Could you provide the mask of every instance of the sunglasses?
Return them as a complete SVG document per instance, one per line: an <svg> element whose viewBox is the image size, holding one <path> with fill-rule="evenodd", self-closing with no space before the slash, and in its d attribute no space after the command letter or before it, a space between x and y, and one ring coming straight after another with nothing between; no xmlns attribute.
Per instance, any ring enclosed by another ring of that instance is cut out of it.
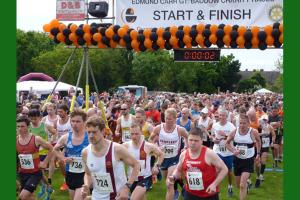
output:
<svg viewBox="0 0 300 200"><path fill-rule="evenodd" d="M122 108L119 110L128 110L126 108Z"/></svg>

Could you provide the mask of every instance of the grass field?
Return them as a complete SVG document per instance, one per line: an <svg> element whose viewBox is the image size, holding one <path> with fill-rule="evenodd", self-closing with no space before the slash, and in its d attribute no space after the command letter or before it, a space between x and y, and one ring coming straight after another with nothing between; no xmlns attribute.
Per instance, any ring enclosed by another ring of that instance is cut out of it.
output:
<svg viewBox="0 0 300 200"><path fill-rule="evenodd" d="M264 175L265 181L261 185L261 187L257 189L253 187L249 192L247 200L283 200L283 172L270 171L266 171ZM59 188L64 178L60 175L59 170L57 170L52 180L55 192L52 194L51 199L56 200L68 200L68 192L60 192ZM151 190L147 194L147 200L164 200L165 198L166 190L165 183L162 181L155 184ZM239 191L235 186L233 189L234 195L231 199L227 197L227 179L224 179L220 187L220 200L230 200L235 199L233 200L239 199ZM254 186L256 176L253 173L251 177ZM267 164L267 168L272 168L272 164L270 162ZM279 167L282 168L283 164Z"/></svg>

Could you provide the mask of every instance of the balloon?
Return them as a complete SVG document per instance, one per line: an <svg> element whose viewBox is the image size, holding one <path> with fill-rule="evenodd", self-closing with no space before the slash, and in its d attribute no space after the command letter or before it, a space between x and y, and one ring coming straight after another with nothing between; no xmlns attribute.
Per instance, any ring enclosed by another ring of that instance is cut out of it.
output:
<svg viewBox="0 0 300 200"><path fill-rule="evenodd" d="M114 33L117 34L118 33L118 29L120 29L120 26L118 25L114 25L113 28Z"/></svg>
<svg viewBox="0 0 300 200"><path fill-rule="evenodd" d="M117 32L120 37L122 38L126 33L126 29L124 28L119 28Z"/></svg>
<svg viewBox="0 0 300 200"><path fill-rule="evenodd" d="M82 29L80 28L78 28L75 32L77 36L83 37L84 33Z"/></svg>
<svg viewBox="0 0 300 200"><path fill-rule="evenodd" d="M138 32L136 30L132 30L130 33L130 36L132 40L135 39L137 39Z"/></svg>
<svg viewBox="0 0 300 200"><path fill-rule="evenodd" d="M86 42L90 42L91 40L91 34L89 33L84 33L83 38Z"/></svg>
<svg viewBox="0 0 300 200"><path fill-rule="evenodd" d="M217 40L217 38L215 34L211 34L209 37L209 41L213 44L216 44Z"/></svg>
<svg viewBox="0 0 300 200"><path fill-rule="evenodd" d="M162 37L158 37L157 44L161 47L163 47L165 43L164 39Z"/></svg>
<svg viewBox="0 0 300 200"><path fill-rule="evenodd" d="M65 38L65 44L68 45L72 45L73 42L68 39L70 38L66 37Z"/></svg>
<svg viewBox="0 0 300 200"><path fill-rule="evenodd" d="M91 44L95 46L99 43L98 42L92 39L91 40Z"/></svg>
<svg viewBox="0 0 300 200"><path fill-rule="evenodd" d="M101 42L98 42L98 48L102 49L106 48L106 45Z"/></svg>
<svg viewBox="0 0 300 200"><path fill-rule="evenodd" d="M149 38L151 34L151 30L147 28L148 29L145 29L143 33L146 38Z"/></svg>
<svg viewBox="0 0 300 200"><path fill-rule="evenodd" d="M168 31L164 31L162 36L164 36L162 37L166 40L169 40L171 36L171 33Z"/></svg>
<svg viewBox="0 0 300 200"><path fill-rule="evenodd" d="M191 43L187 43L189 44L186 44L186 48L192 48L192 47Z"/></svg>
<svg viewBox="0 0 300 200"><path fill-rule="evenodd" d="M246 42L250 42L252 38L252 32L249 30L247 30L244 34L244 38Z"/></svg>
<svg viewBox="0 0 300 200"><path fill-rule="evenodd" d="M230 33L232 30L232 26L230 25L225 25L223 30L224 30L225 35L226 34L230 34Z"/></svg>
<svg viewBox="0 0 300 200"><path fill-rule="evenodd" d="M245 44L244 45L246 49L250 49L252 46L251 42L245 42Z"/></svg>
<svg viewBox="0 0 300 200"><path fill-rule="evenodd" d="M264 42L260 42L258 46L260 50L265 50L267 48L267 44Z"/></svg>
<svg viewBox="0 0 300 200"><path fill-rule="evenodd" d="M237 45L236 41L231 41L230 43L230 47L234 49L237 48L238 45Z"/></svg>
<svg viewBox="0 0 300 200"><path fill-rule="evenodd" d="M126 43L126 49L128 50L132 50L134 48L132 48L130 43Z"/></svg>
<svg viewBox="0 0 300 200"><path fill-rule="evenodd" d="M239 26L237 31L238 31L239 36L243 36L247 29L245 26Z"/></svg>
<svg viewBox="0 0 300 200"><path fill-rule="evenodd" d="M279 29L280 23L279 22L275 22L273 25L273 29Z"/></svg>
<svg viewBox="0 0 300 200"><path fill-rule="evenodd" d="M232 30L230 34L231 40L236 40L238 36L238 32L236 30Z"/></svg>
<svg viewBox="0 0 300 200"><path fill-rule="evenodd" d="M114 32L112 28L108 28L105 32L105 35L106 37L111 39L114 34Z"/></svg>
<svg viewBox="0 0 300 200"><path fill-rule="evenodd" d="M50 28L58 28L60 23L59 22L57 19L53 19L50 23Z"/></svg>
<svg viewBox="0 0 300 200"><path fill-rule="evenodd" d="M90 25L88 24L84 24L83 27L83 31L86 33L90 33Z"/></svg>
<svg viewBox="0 0 300 200"><path fill-rule="evenodd" d="M120 39L119 41L119 45L123 47L126 47L126 41L125 43L124 39Z"/></svg>
<svg viewBox="0 0 300 200"><path fill-rule="evenodd" d="M224 36L225 32L224 34L224 30L220 29L218 29L216 33L217 38L220 40L222 40Z"/></svg>
<svg viewBox="0 0 300 200"><path fill-rule="evenodd" d="M279 42L282 43L283 43L283 34L284 33L280 34L279 38Z"/></svg>
<svg viewBox="0 0 300 200"><path fill-rule="evenodd" d="M200 34L199 33L196 37L196 41L202 48L204 45L204 37Z"/></svg>
<svg viewBox="0 0 300 200"><path fill-rule="evenodd" d="M205 28L204 24L198 24L196 28L196 29L198 33L198 34L202 34L202 33Z"/></svg>
<svg viewBox="0 0 300 200"><path fill-rule="evenodd" d="M236 38L237 45L238 43L239 48L243 48L244 46L245 41L243 36L238 36L237 40Z"/></svg>
<svg viewBox="0 0 300 200"><path fill-rule="evenodd" d="M142 34L138 34L137 39L138 42L143 43L145 39L145 36Z"/></svg>
<svg viewBox="0 0 300 200"><path fill-rule="evenodd" d="M274 47L279 48L282 46L282 42L281 44L278 40L274 40Z"/></svg>
<svg viewBox="0 0 300 200"><path fill-rule="evenodd" d="M269 46L273 46L274 40L274 38L272 36L268 35L267 34L266 40L266 44Z"/></svg>
<svg viewBox="0 0 300 200"><path fill-rule="evenodd" d="M253 37L251 40L252 46L254 48L258 48L259 41L257 37Z"/></svg>
<svg viewBox="0 0 300 200"><path fill-rule="evenodd" d="M50 31L50 33L54 36L56 36L59 32L58 28L52 28Z"/></svg>
<svg viewBox="0 0 300 200"><path fill-rule="evenodd" d="M223 41L226 46L230 46L231 39L229 35L227 34L223 37ZM225 27L224 26L224 28L225 28Z"/></svg>
<svg viewBox="0 0 300 200"><path fill-rule="evenodd" d="M265 41L266 37L266 33L263 31L259 31L258 33L258 37L259 41L262 41L260 42Z"/></svg>
<svg viewBox="0 0 300 200"><path fill-rule="evenodd" d="M158 28L156 32L159 37L162 37L164 30L164 29L160 27L161 28Z"/></svg>
<svg viewBox="0 0 300 200"><path fill-rule="evenodd" d="M222 29L223 30L225 26L225 24L219 24L218 27L218 29Z"/></svg>
<svg viewBox="0 0 300 200"><path fill-rule="evenodd" d="M234 25L232 26L232 30L233 30L237 31L239 27L239 25Z"/></svg>
<svg viewBox="0 0 300 200"><path fill-rule="evenodd" d="M70 33L69 38L70 41L75 42L77 39L77 35L74 33Z"/></svg>
<svg viewBox="0 0 300 200"><path fill-rule="evenodd" d="M112 40L111 39L109 43L111 48L116 48L118 44L118 43Z"/></svg>
<svg viewBox="0 0 300 200"><path fill-rule="evenodd" d="M131 45L133 49L138 48L139 44L137 40L135 39L131 41Z"/></svg>
<svg viewBox="0 0 300 200"><path fill-rule="evenodd" d="M139 50L142 52L145 52L147 49L142 42L139 46Z"/></svg>
<svg viewBox="0 0 300 200"><path fill-rule="evenodd" d="M253 36L257 36L259 31L260 31L259 27L255 26L253 26L252 28L251 26L251 31Z"/></svg>
<svg viewBox="0 0 300 200"><path fill-rule="evenodd" d="M172 49L172 45L168 42L166 42L164 46L166 48L164 49L171 50Z"/></svg>
<svg viewBox="0 0 300 200"><path fill-rule="evenodd" d="M211 33L212 32L208 29L205 29L202 34L205 38L209 38L209 37Z"/></svg>
<svg viewBox="0 0 300 200"><path fill-rule="evenodd" d="M219 48L223 48L224 46L224 42L222 40L218 39L216 43L216 44Z"/></svg>
<svg viewBox="0 0 300 200"><path fill-rule="evenodd" d="M212 34L215 34L218 29L218 26L214 24L210 26L210 30Z"/></svg>
<svg viewBox="0 0 300 200"><path fill-rule="evenodd" d="M79 37L77 41L80 46L82 46L87 42L81 37Z"/></svg>
<svg viewBox="0 0 300 200"><path fill-rule="evenodd" d="M279 27L279 30L282 34L283 32L283 24L281 23Z"/></svg>
<svg viewBox="0 0 300 200"><path fill-rule="evenodd" d="M64 36L68 37L71 32L72 31L68 28L66 28L62 31Z"/></svg>
<svg viewBox="0 0 300 200"><path fill-rule="evenodd" d="M100 42L102 37L103 36L99 33L95 33L93 36L93 39L98 42Z"/></svg>
<svg viewBox="0 0 300 200"><path fill-rule="evenodd" d="M198 42L197 44L196 40L193 39L191 43L191 45L195 47L198 46Z"/></svg>
<svg viewBox="0 0 300 200"><path fill-rule="evenodd" d="M176 37L181 40L183 39L184 35L184 31L182 30L178 30L176 33Z"/></svg>
<svg viewBox="0 0 300 200"><path fill-rule="evenodd" d="M121 38L117 35L119 34L114 34L112 38L113 41L118 43Z"/></svg>
<svg viewBox="0 0 300 200"><path fill-rule="evenodd" d="M178 43L178 39L174 36L171 36L170 41L169 39L170 44L174 46L174 44L177 44Z"/></svg>
<svg viewBox="0 0 300 200"><path fill-rule="evenodd" d="M152 49L154 50L158 50L159 48L159 47L155 41L152 45Z"/></svg>
<svg viewBox="0 0 300 200"><path fill-rule="evenodd" d="M209 47L213 44L207 39L205 39L204 42L205 47Z"/></svg>
<svg viewBox="0 0 300 200"><path fill-rule="evenodd" d="M158 38L158 34L157 36L156 32L152 32L150 35L150 39L154 42L156 42Z"/></svg>
<svg viewBox="0 0 300 200"><path fill-rule="evenodd" d="M43 28L44 32L50 32L51 27L50 24L44 24Z"/></svg>
<svg viewBox="0 0 300 200"><path fill-rule="evenodd" d="M195 38L196 37L198 33L196 29L192 29L189 34L194 40Z"/></svg>
<svg viewBox="0 0 300 200"><path fill-rule="evenodd" d="M184 34L189 34L189 33L191 29L191 27L189 26L184 26L183 28Z"/></svg>
<svg viewBox="0 0 300 200"><path fill-rule="evenodd" d="M186 45L191 43L192 39L190 36L185 34L183 38L183 41Z"/></svg>
<svg viewBox="0 0 300 200"><path fill-rule="evenodd" d="M121 27L124 28L126 30L130 29L129 28L129 25L126 24Z"/></svg>
<svg viewBox="0 0 300 200"><path fill-rule="evenodd" d="M184 48L185 44L182 40L179 40L178 43L178 47L180 48Z"/></svg>
<svg viewBox="0 0 300 200"><path fill-rule="evenodd" d="M210 29L211 24L206 24L205 27L205 29Z"/></svg>
<svg viewBox="0 0 300 200"><path fill-rule="evenodd" d="M72 24L70 27L71 32L74 33L77 29L78 28L76 24Z"/></svg>
<svg viewBox="0 0 300 200"><path fill-rule="evenodd" d="M144 46L149 49L152 47L152 41L148 38L146 38L144 42Z"/></svg>
<svg viewBox="0 0 300 200"><path fill-rule="evenodd" d="M264 28L264 30L267 35L271 35L273 28L271 25L266 25Z"/></svg>
<svg viewBox="0 0 300 200"><path fill-rule="evenodd" d="M170 32L172 36L175 36L178 29L177 26L171 26L170 28Z"/></svg>
<svg viewBox="0 0 300 200"><path fill-rule="evenodd" d="M106 28L102 27L99 27L99 31L102 36L105 36Z"/></svg>
<svg viewBox="0 0 300 200"><path fill-rule="evenodd" d="M56 36L58 41L63 42L64 42L65 38L65 37L62 33L58 33L57 36Z"/></svg>
<svg viewBox="0 0 300 200"><path fill-rule="evenodd" d="M92 35L98 32L98 31L97 27L93 26L91 26L91 28L90 32Z"/></svg>
<svg viewBox="0 0 300 200"><path fill-rule="evenodd" d="M278 39L280 35L280 33L279 29L273 29L271 35L272 35L274 39Z"/></svg>
<svg viewBox="0 0 300 200"><path fill-rule="evenodd" d="M130 35L129 34L125 34L123 37L123 38L126 43L130 43L131 41Z"/></svg>

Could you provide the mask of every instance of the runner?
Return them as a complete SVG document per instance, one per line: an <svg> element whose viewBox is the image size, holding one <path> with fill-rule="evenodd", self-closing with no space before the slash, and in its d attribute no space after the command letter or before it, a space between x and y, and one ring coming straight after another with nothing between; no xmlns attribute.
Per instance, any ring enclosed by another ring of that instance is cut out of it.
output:
<svg viewBox="0 0 300 200"><path fill-rule="evenodd" d="M200 118L195 120L194 124L195 126L200 128L204 130L204 133L202 141L203 141L203 145L207 147L210 147L210 141L211 135L209 133L211 130L213 123L213 122L209 116L208 118L208 110L205 106L201 111L200 114L201 112Z"/></svg>
<svg viewBox="0 0 300 200"><path fill-rule="evenodd" d="M130 127L132 123L135 119L135 118L133 115L129 114L129 109L127 104L122 104L121 107L121 113L122 113L121 117L119 117L117 121L117 125L115 134L116 136L120 136L122 133L122 143L129 141L131 136L130 133Z"/></svg>
<svg viewBox="0 0 300 200"><path fill-rule="evenodd" d="M83 199L112 200L116 199L121 200L128 200L128 194L132 186L138 175L140 168L139 162L132 156L124 146L110 141L104 138L105 125L102 119L96 117L92 117L87 120L86 127L89 137L90 144L82 151L82 157L85 168L85 172L84 185L82 186L81 195ZM127 182L124 163L125 164L132 167L132 172ZM93 188L91 196L88 196L90 192L90 188Z"/></svg>
<svg viewBox="0 0 300 200"><path fill-rule="evenodd" d="M145 195L147 190L149 190L152 183L152 174L157 175L162 162L163 162L164 156L163 152L155 145L151 143L145 141L141 128L137 123L133 123L130 128L131 136L131 141L122 144L128 149L128 150L131 155L137 160L139 161L141 167L138 178L135 181L131 189L131 199L146 199ZM155 155L158 159L157 164L151 167L151 155ZM132 169L130 166L128 169L128 179L132 173Z"/></svg>
<svg viewBox="0 0 300 200"><path fill-rule="evenodd" d="M147 105L146 117L151 119L153 123L155 126L160 124L161 123L160 112L156 109L155 108L154 101L150 101Z"/></svg>
<svg viewBox="0 0 300 200"><path fill-rule="evenodd" d="M245 200L247 195L247 180L250 176L250 174L254 172L254 159L257 164L260 162L261 148L261 143L259 135L257 130L250 127L250 121L247 115L240 115L239 124L240 122L239 128L230 133L227 139L226 144L227 149L234 154L234 159L233 163L234 167L234 174L236 178L236 183L240 190L239 196L240 200ZM255 156L254 144L256 148L257 151ZM235 143L233 148L232 141Z"/></svg>
<svg viewBox="0 0 300 200"><path fill-rule="evenodd" d="M180 157L179 162L174 171L168 178L167 185L171 185L174 184L174 181L182 176L184 176L186 180L185 190L186 190L184 197L185 200L218 200L219 196L218 194L219 190L218 186L227 174L228 170L226 166L222 160L210 149L202 145L202 140L204 133L201 129L196 127L191 129L188 138L188 142L189 148L181 153Z"/></svg>
<svg viewBox="0 0 300 200"><path fill-rule="evenodd" d="M69 133L72 130L70 118L68 114L69 109L67 105L65 104L58 104L57 109L57 113L59 117L59 118L56 124L55 123L55 127L57 131L57 141L64 135ZM65 176L66 174L65 169L65 163L60 161L59 162L60 169L65 179ZM64 191L68 190L68 187L65 181L63 183L60 187L60 191ZM61 150L63 154L63 147Z"/></svg>
<svg viewBox="0 0 300 200"><path fill-rule="evenodd" d="M144 137L144 138L147 142L150 135L153 131L154 127L151 125L153 124L151 124L146 121L146 117L144 109L143 109L139 107L137 109L136 107L135 114L136 122L139 123L139 124L142 128L142 133Z"/></svg>
<svg viewBox="0 0 300 200"><path fill-rule="evenodd" d="M88 138L88 134L85 130L85 123L87 116L83 110L79 109L74 109L70 116L71 120L72 131L62 136L54 147L54 151L58 159L66 163L66 182L68 186L69 190L69 196L71 200L81 199L81 188L83 184L84 173L84 169L82 161L81 152L84 147L88 146L89 143ZM64 157L61 153L61 149L63 146L65 149L65 154Z"/></svg>
<svg viewBox="0 0 300 200"><path fill-rule="evenodd" d="M30 133L29 130L30 121L27 116L19 116L16 121L17 123L17 133L18 133L16 146L19 162L18 174L20 181L21 187L21 191L18 197L19 199L24 200L35 199L34 192L37 186L42 178L42 172L39 168L45 168L49 159L51 159L51 156L53 148L47 141L43 140L40 136L36 136ZM44 162L40 162L39 155L39 148L42 147L48 151L47 155Z"/></svg>
<svg viewBox="0 0 300 200"><path fill-rule="evenodd" d="M228 169L228 176L227 174L228 180L228 196L231 197L233 196L232 179L232 173L233 155L226 147L226 140L229 134L236 129L234 125L231 122L227 121L228 117L228 111L224 109L222 109L218 111L219 115L219 122L216 123L212 125L212 138L214 143L213 150L213 151L219 155L226 165Z"/></svg>
<svg viewBox="0 0 300 200"><path fill-rule="evenodd" d="M162 173L165 179L172 174L179 160L180 151L181 143L181 136L186 140L188 135L185 129L176 125L176 119L177 113L174 108L168 108L165 112L165 122L155 127L153 132L150 136L149 141L154 143L158 143L159 147L164 150L164 160L161 166ZM167 187L166 200L173 200L174 196L174 186L170 187Z"/></svg>
<svg viewBox="0 0 300 200"><path fill-rule="evenodd" d="M257 167L256 170L256 174L257 174L255 186L256 188L260 186L261 181L264 181L263 175L265 170L267 160L269 151L270 143L272 147L274 145L276 136L273 128L268 122L268 116L265 114L264 116L263 114L259 120L259 121L261 129L260 135L262 143L261 152L261 163L260 167ZM272 138L272 141L269 139Z"/></svg>

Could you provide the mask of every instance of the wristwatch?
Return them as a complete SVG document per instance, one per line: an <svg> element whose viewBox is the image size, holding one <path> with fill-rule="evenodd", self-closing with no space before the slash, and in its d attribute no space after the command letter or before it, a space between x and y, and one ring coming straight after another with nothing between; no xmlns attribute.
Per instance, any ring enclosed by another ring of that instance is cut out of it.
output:
<svg viewBox="0 0 300 200"><path fill-rule="evenodd" d="M129 188L127 189L131 189L132 185L133 184L131 184L127 182L127 183L124 184Z"/></svg>

